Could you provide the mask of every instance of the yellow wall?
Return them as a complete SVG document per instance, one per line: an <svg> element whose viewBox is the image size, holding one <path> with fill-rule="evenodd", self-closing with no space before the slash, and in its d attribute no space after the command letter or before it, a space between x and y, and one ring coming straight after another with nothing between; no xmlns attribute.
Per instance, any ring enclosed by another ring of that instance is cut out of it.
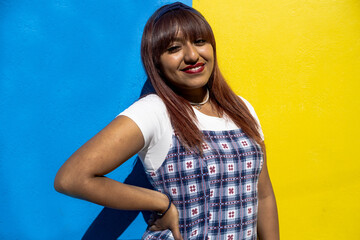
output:
<svg viewBox="0 0 360 240"><path fill-rule="evenodd" d="M359 121L360 113L359 108L360 102L358 97L360 77L360 0L354 0L236 0L193 0L193 6L205 15L213 28L217 40L218 54L221 69L235 91L249 100L254 106L262 123L268 150L268 164L278 203L281 237L286 240L307 239L360 239L360 173L359 140L360 134Z"/></svg>

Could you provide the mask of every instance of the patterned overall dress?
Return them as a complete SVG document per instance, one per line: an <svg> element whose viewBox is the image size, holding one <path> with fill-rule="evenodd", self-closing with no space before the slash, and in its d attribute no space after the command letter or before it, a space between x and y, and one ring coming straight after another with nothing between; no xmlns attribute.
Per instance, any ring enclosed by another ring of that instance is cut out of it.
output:
<svg viewBox="0 0 360 240"><path fill-rule="evenodd" d="M202 157L190 151L186 151L174 134L172 138L172 144L164 162L158 170L148 173L149 180L156 190L170 194L173 201L179 212L179 219L180 231L184 239L235 240L244 239L257 240L257 187L258 179L263 163L263 154L259 145L252 140L240 129L223 131L202 131L205 137L202 147L204 152ZM171 231L167 230L154 232L147 230L141 239L173 239Z"/></svg>

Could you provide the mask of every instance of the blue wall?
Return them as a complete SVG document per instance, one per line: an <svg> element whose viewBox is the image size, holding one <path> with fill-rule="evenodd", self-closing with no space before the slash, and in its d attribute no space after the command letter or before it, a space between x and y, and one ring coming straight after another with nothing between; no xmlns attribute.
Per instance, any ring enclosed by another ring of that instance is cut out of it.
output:
<svg viewBox="0 0 360 240"><path fill-rule="evenodd" d="M0 135L0 190L1 194L0 217L0 239L80 239L103 207L59 194L53 188L54 176L65 160L79 147L100 130L118 114L136 99L146 78L140 60L140 41L143 28L147 19L159 6L174 1L135 0L131 1L109 0L97 1L53 0L1 0L0 5L0 117L1 130ZM119 239L139 239L145 226L140 216ZM132 167L133 161L129 161L109 176L121 181L126 177ZM190 5L192 1L181 1Z"/></svg>

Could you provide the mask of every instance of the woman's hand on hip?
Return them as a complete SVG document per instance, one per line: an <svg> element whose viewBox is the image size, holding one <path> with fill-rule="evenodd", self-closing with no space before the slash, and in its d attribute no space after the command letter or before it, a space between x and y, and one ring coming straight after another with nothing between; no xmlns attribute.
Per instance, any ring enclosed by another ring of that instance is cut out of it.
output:
<svg viewBox="0 0 360 240"><path fill-rule="evenodd" d="M151 231L160 231L168 229L170 229L173 235L175 240L183 240L183 239L180 233L179 226L179 214L177 209L175 205L173 204L172 203L168 211L160 218L156 216L156 213L154 213L148 223L149 227L148 229Z"/></svg>

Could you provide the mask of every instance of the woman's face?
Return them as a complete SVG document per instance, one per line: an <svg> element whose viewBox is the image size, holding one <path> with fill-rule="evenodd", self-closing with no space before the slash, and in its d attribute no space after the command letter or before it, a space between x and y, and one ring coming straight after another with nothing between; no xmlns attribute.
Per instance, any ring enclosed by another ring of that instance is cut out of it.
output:
<svg viewBox="0 0 360 240"><path fill-rule="evenodd" d="M160 57L160 63L162 72L175 90L180 93L189 93L195 90L202 89L207 83L212 73L214 64L214 54L212 45L205 40L200 38L193 42L190 41L183 38L181 32L180 32L174 42L170 43L167 49Z"/></svg>

